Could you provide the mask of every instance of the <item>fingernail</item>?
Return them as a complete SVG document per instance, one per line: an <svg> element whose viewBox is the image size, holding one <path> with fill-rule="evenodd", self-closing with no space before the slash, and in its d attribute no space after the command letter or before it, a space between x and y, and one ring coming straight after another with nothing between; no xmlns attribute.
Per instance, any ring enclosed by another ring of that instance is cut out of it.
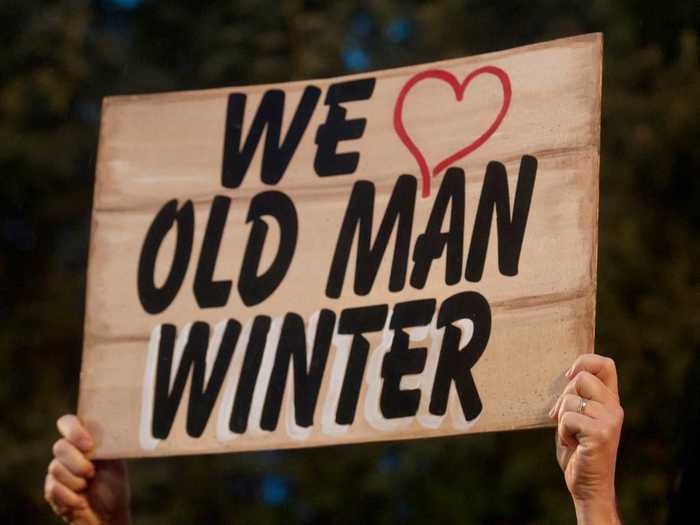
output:
<svg viewBox="0 0 700 525"><path fill-rule="evenodd" d="M565 372L565 376L569 378L570 378L573 372L573 366L572 366Z"/></svg>

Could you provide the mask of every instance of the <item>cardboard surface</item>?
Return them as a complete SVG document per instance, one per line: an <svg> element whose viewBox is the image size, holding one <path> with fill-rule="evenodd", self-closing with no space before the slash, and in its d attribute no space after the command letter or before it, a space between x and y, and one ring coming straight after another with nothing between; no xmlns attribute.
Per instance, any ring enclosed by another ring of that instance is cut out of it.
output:
<svg viewBox="0 0 700 525"><path fill-rule="evenodd" d="M548 426L547 412L564 385L563 372L580 353L593 351L595 308L602 37L594 34L467 58L339 78L270 85L104 99L92 224L79 413L97 438L97 457L133 457L311 446Z"/></svg>

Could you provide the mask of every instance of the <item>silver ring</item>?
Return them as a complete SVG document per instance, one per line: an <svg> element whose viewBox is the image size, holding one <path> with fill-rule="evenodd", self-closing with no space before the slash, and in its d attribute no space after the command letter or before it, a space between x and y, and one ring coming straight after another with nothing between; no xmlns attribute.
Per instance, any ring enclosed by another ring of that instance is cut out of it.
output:
<svg viewBox="0 0 700 525"><path fill-rule="evenodd" d="M588 402L585 398L581 397L580 398L578 409L578 412L583 415Z"/></svg>

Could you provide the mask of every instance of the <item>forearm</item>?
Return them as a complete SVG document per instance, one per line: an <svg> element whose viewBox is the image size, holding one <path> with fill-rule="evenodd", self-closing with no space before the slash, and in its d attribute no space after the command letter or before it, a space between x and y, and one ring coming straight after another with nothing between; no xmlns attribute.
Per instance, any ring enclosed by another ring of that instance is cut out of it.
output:
<svg viewBox="0 0 700 525"><path fill-rule="evenodd" d="M614 496L608 500L604 501L585 502L583 501L574 501L577 521L577 525L621 525L621 521L617 512Z"/></svg>

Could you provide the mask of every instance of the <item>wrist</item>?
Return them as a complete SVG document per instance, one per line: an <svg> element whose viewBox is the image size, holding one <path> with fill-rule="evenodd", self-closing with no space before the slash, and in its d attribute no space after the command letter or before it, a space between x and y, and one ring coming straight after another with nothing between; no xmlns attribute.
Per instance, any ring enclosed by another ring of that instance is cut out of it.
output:
<svg viewBox="0 0 700 525"><path fill-rule="evenodd" d="M589 500L580 500L574 499L577 521L577 525L620 525L621 523L617 512L614 494L609 498L605 498Z"/></svg>

